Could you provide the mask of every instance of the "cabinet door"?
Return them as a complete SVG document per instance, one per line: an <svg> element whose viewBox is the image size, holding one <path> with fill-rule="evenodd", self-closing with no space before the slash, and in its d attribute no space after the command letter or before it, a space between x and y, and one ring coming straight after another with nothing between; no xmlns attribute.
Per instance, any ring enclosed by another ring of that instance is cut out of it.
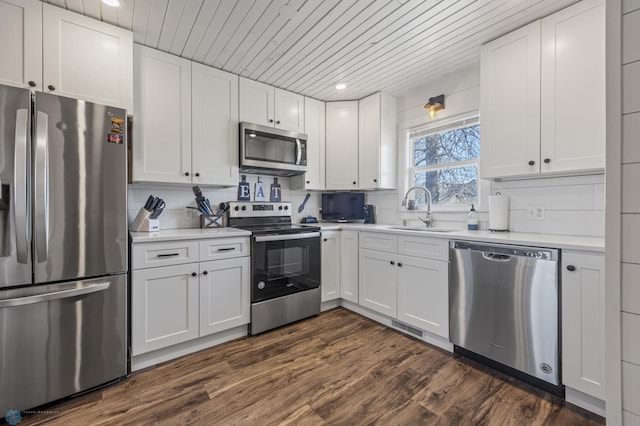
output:
<svg viewBox="0 0 640 426"><path fill-rule="evenodd" d="M304 110L304 124L305 132L308 136L307 143L307 172L301 175L297 175L290 178L291 189L322 190L325 188L325 103L309 98L304 98L305 103Z"/></svg>
<svg viewBox="0 0 640 426"><path fill-rule="evenodd" d="M395 319L397 312L397 285L396 283L397 267L394 254L365 249L360 249L359 254L359 304L375 311L386 315Z"/></svg>
<svg viewBox="0 0 640 426"><path fill-rule="evenodd" d="M191 62L182 58L135 44L134 53L136 122L133 128L133 181L139 181L173 183L191 183Z"/></svg>
<svg viewBox="0 0 640 426"><path fill-rule="evenodd" d="M322 231L321 275L322 302L339 298L341 293L340 270L341 259L340 248L340 231Z"/></svg>
<svg viewBox="0 0 640 426"><path fill-rule="evenodd" d="M358 304L358 262L359 258L358 247L358 231L341 230L341 260L340 264L341 278L341 298Z"/></svg>
<svg viewBox="0 0 640 426"><path fill-rule="evenodd" d="M605 399L605 294L604 257L599 254L574 253L563 251L562 256L562 349L563 381L565 385L600 399Z"/></svg>
<svg viewBox="0 0 640 426"><path fill-rule="evenodd" d="M326 186L326 190L353 189L358 189L358 101L347 101L345 102L326 102Z"/></svg>
<svg viewBox="0 0 640 426"><path fill-rule="evenodd" d="M133 85L132 58L133 40L131 32L55 6L43 4L43 85L45 91L101 104L124 108L133 114Z"/></svg>
<svg viewBox="0 0 640 426"><path fill-rule="evenodd" d="M244 78L239 76L239 94L240 98L239 103L239 120L242 122L248 122L273 127L275 122L274 117L274 87L269 85Z"/></svg>
<svg viewBox="0 0 640 426"><path fill-rule="evenodd" d="M482 115L481 136L481 176L485 178L537 174L540 169L540 23L537 21L497 39L483 46L481 52L481 111Z"/></svg>
<svg viewBox="0 0 640 426"><path fill-rule="evenodd" d="M275 127L280 129L303 133L305 132L305 100L304 96L277 88L274 88L274 103Z"/></svg>
<svg viewBox="0 0 640 426"><path fill-rule="evenodd" d="M420 259L401 255L398 259L398 273L397 277L398 291L398 306L397 319L401 321L437 335L448 338L449 334L448 301L448 262L437 261L428 259Z"/></svg>
<svg viewBox="0 0 640 426"><path fill-rule="evenodd" d="M131 315L132 321L132 355L137 355L166 347L199 337L198 322L198 263L189 264L138 270L133 270L131 279L132 285Z"/></svg>
<svg viewBox="0 0 640 426"><path fill-rule="evenodd" d="M237 185L238 175L238 76L199 64L193 62L192 67L192 158L193 184L232 186Z"/></svg>
<svg viewBox="0 0 640 426"><path fill-rule="evenodd" d="M200 336L203 336L250 323L250 257L241 257L237 258L200 263L200 320L199 324Z"/></svg>
<svg viewBox="0 0 640 426"><path fill-rule="evenodd" d="M42 90L42 9L43 5L40 1L32 0L0 0L0 40L4 40L0 53L0 84Z"/></svg>
<svg viewBox="0 0 640 426"><path fill-rule="evenodd" d="M364 189L375 189L379 187L380 173L380 149L381 127L381 93L376 93L359 101L358 109L359 115L359 129L358 133L359 143L359 155L358 159L359 181L359 188Z"/></svg>
<svg viewBox="0 0 640 426"><path fill-rule="evenodd" d="M605 99L605 6L602 0L590 0L581 2L542 19L541 100L541 172L562 172L576 170L603 169L605 165L605 118L604 109L599 107L596 100Z"/></svg>

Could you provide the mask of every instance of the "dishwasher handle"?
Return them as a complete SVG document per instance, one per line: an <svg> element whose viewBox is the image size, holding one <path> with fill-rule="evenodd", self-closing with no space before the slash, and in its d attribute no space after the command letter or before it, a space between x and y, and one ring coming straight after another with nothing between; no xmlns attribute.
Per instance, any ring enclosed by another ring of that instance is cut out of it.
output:
<svg viewBox="0 0 640 426"><path fill-rule="evenodd" d="M482 257L490 261L506 262L511 260L511 256L510 255L502 254L487 252L482 252Z"/></svg>

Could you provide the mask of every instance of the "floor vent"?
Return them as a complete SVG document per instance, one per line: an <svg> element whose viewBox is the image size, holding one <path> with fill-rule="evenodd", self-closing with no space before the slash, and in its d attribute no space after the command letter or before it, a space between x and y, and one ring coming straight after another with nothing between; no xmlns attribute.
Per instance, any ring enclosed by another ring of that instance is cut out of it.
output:
<svg viewBox="0 0 640 426"><path fill-rule="evenodd" d="M407 332L415 335L419 337L423 337L423 331L419 329L405 324L395 320L392 320L392 326L398 328Z"/></svg>

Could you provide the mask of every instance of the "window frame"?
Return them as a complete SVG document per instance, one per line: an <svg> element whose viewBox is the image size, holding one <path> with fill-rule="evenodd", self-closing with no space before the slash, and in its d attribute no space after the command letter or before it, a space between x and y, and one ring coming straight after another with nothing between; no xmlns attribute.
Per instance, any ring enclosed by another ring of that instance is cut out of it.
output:
<svg viewBox="0 0 640 426"><path fill-rule="evenodd" d="M480 113L476 110L467 113L428 122L428 123L423 122L405 128L404 137L405 160L403 165L406 171L403 181L404 187L399 195L402 200L406 191L413 186L416 172L460 167L468 165L476 165L478 174L477 203L474 204L477 211L485 211L488 204L488 195L490 191L490 182L481 178L480 166L480 155L475 159L449 163L442 163L431 165L415 167L414 162L414 147L412 142L415 138L417 133L422 133L431 134L440 131L452 130L475 125L481 125ZM470 211L470 205L453 206L449 205L445 206L439 206L434 204L432 207L432 212L450 212L455 213ZM422 204L419 209L413 212L423 213L426 207ZM412 211L401 209L402 212L412 212Z"/></svg>

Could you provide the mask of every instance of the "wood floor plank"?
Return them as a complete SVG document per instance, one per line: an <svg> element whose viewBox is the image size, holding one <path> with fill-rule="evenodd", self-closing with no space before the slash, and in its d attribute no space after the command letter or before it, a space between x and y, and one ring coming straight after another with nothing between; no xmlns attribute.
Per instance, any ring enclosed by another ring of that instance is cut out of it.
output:
<svg viewBox="0 0 640 426"><path fill-rule="evenodd" d="M331 425L357 424L400 425L442 424L507 425L603 425L605 420L558 398L472 361L431 346L344 309L337 308L310 319L259 335L240 339L141 371L114 385L42 408L53 412L48 414L25 414L21 425L68 424L96 425L145 424L152 425Z"/></svg>

